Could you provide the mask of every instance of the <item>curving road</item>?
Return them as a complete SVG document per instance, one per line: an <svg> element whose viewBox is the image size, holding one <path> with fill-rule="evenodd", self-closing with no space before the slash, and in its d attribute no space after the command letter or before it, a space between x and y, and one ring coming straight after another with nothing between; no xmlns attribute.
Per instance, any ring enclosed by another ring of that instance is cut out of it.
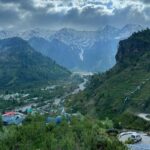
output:
<svg viewBox="0 0 150 150"><path fill-rule="evenodd" d="M146 117L149 115L150 117L150 114L141 113L140 112L137 116L147 121L150 121L150 118Z"/></svg>
<svg viewBox="0 0 150 150"><path fill-rule="evenodd" d="M128 145L129 149L132 150L150 150L150 145L148 144L137 144L135 145Z"/></svg>
<svg viewBox="0 0 150 150"><path fill-rule="evenodd" d="M146 136L148 135L142 132L138 132L138 134L142 137L142 141L138 143L130 145L128 145L129 149L134 150L150 150L150 136ZM128 132L124 132L122 133L118 136L119 140L120 141L124 143L130 136L132 133L136 133L131 131L130 131Z"/></svg>

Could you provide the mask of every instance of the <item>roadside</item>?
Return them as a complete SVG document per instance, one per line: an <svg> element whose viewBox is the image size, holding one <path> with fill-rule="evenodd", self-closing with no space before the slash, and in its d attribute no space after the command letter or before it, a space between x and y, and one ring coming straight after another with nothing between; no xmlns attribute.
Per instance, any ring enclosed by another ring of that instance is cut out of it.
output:
<svg viewBox="0 0 150 150"><path fill-rule="evenodd" d="M147 116L150 116L150 114L141 113L140 112L137 116L147 121L150 121L150 118Z"/></svg>
<svg viewBox="0 0 150 150"><path fill-rule="evenodd" d="M123 142L124 144L126 140L127 141L131 136L131 135L137 133L135 134L141 135L139 136L143 139L141 141L134 144L128 144L129 149L134 150L150 150L150 135L149 137L146 133L142 132L129 131L125 132L120 133L118 137L119 141Z"/></svg>

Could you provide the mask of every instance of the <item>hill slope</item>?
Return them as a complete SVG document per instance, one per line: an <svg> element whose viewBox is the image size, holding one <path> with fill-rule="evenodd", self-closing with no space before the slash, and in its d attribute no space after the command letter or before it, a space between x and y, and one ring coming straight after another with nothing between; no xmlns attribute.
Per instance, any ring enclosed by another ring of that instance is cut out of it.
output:
<svg viewBox="0 0 150 150"><path fill-rule="evenodd" d="M51 40L53 41L48 41L42 38L40 38L34 37L29 40L30 45L39 52L46 56L50 57L51 58L57 62L59 64L71 70L73 67L74 69L81 64L80 59L78 57L78 53L72 50L71 49L69 46L60 41L56 39Z"/></svg>
<svg viewBox="0 0 150 150"><path fill-rule="evenodd" d="M150 67L150 30L148 29L134 34L129 38L120 42L118 52L116 58L117 64L110 70L103 74L99 74L92 76L89 84L86 90L78 95L71 97L71 102L67 103L72 106L74 111L80 111L85 114L90 114L95 115L99 117L112 116L112 117L123 113L128 111L136 113L137 112L146 112L150 113Z"/></svg>
<svg viewBox="0 0 150 150"><path fill-rule="evenodd" d="M40 84L49 81L53 81L66 78L70 75L70 72L65 69L66 68L61 67L49 58L45 57L39 53L34 50L27 42L19 38L15 37L16 38L12 38L1 40L0 41L0 88L4 88L25 87L38 84Z"/></svg>

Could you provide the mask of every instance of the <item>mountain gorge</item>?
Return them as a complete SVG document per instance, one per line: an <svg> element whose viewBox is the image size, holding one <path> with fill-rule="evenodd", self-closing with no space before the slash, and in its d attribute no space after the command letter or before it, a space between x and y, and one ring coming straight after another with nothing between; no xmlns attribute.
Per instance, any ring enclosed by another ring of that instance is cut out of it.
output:
<svg viewBox="0 0 150 150"><path fill-rule="evenodd" d="M129 24L120 29L108 25L103 28L103 29L95 31L78 31L71 29L69 29L65 28L55 32L51 37L50 35L50 45L54 45L53 40L62 41L60 42L66 44L61 46L62 49L66 50L63 54L67 53L68 55L67 56L61 56L58 58L55 57L50 55L52 49L54 49L55 55L59 55L59 52L60 46L58 48L56 42L55 48L50 49L51 48L44 47L45 51L49 52L48 56L54 59L55 61L68 68L72 70L85 71L92 72L96 72L98 71L103 72L109 69L113 66L115 65L115 57L117 50L118 44L120 40L128 37L133 33L135 32L143 29L143 27L139 25L135 25ZM36 44L31 43L33 47L34 47L39 50L39 49L36 45ZM72 56L74 57L74 62L70 62L70 58L72 58ZM66 60L66 64L64 64L60 62L62 60ZM68 50L73 54L73 55L69 55ZM61 49L60 51L60 56L61 54ZM68 63L70 66L68 67ZM68 48L65 47L67 46Z"/></svg>
<svg viewBox="0 0 150 150"><path fill-rule="evenodd" d="M73 29L65 28L55 31L38 29L28 30L23 32L13 33L15 32L2 31L0 32L1 38L16 36L20 37L26 40L28 40L29 44L36 50L41 53L51 58L57 62L59 64L69 69L74 71L99 72L103 72L109 69L113 66L115 65L116 61L115 62L115 57L117 50L119 41L128 37L133 33L141 30L145 28L139 25L129 24L120 29L113 27L109 25L106 25L103 29L99 29L95 31L77 31Z"/></svg>
<svg viewBox="0 0 150 150"><path fill-rule="evenodd" d="M41 54L37 52L25 41L20 38L16 37L12 38L10 38L2 40L0 40L0 88L2 89L13 88L18 87L16 88L23 87L29 87L27 88L34 86L51 81L51 82L62 79L65 79L69 77L71 73L66 69L56 64L56 62L47 57L46 57Z"/></svg>
<svg viewBox="0 0 150 150"><path fill-rule="evenodd" d="M67 104L69 106L73 106L73 111L80 111L85 114L93 115L99 117L107 117L105 116L113 117L117 115L121 115L126 112L137 114L142 112L146 113L150 113L150 97L149 93L150 87L150 60L149 62L150 54L150 30L149 29L136 33L127 39L120 41L118 51L116 55L116 59L117 63L114 67L105 73L101 74L97 74L91 77L89 84L87 85L87 89L74 97L70 97L70 98Z"/></svg>

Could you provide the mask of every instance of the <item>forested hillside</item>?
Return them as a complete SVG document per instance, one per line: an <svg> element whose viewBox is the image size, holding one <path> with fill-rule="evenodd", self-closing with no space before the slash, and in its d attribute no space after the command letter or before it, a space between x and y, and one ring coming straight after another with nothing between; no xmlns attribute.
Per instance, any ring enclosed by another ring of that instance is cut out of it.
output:
<svg viewBox="0 0 150 150"><path fill-rule="evenodd" d="M53 82L57 80L63 80L69 77L71 74L68 70L56 64L55 61L51 60L50 58L46 57L41 54L37 52L25 41L19 38L15 37L13 38L5 39L0 41L0 87L1 89L14 88L26 87L27 88L49 82Z"/></svg>
<svg viewBox="0 0 150 150"><path fill-rule="evenodd" d="M135 33L130 37L128 39L124 40L119 43L119 48L116 57L117 64L110 70L105 73L101 74L97 74L91 77L90 81L86 90L75 96L70 98L68 104L69 106L73 106L73 111L80 111L85 114L91 114L98 117L102 117L109 116L113 117L117 115L123 114L125 112L137 113L140 112L150 112L150 66L150 30L148 29L140 32Z"/></svg>

